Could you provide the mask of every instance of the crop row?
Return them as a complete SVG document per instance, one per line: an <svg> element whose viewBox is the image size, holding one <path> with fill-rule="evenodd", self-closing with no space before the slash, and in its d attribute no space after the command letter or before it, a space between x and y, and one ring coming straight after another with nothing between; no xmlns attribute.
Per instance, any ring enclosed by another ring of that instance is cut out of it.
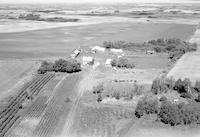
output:
<svg viewBox="0 0 200 137"><path fill-rule="evenodd" d="M26 118L32 118L32 117L36 118L40 117L40 116L46 107L48 105L46 104L47 98L45 97L38 97L34 102L29 108L24 116Z"/></svg>
<svg viewBox="0 0 200 137"><path fill-rule="evenodd" d="M53 98L50 103L46 109L45 113L42 118L40 122L37 126L33 134L35 135L33 136L42 137L48 137L52 136L55 128L56 128L57 124L59 121L61 115L63 111L62 105L60 105L57 103L56 102L54 98Z"/></svg>
<svg viewBox="0 0 200 137"><path fill-rule="evenodd" d="M109 137L113 137L117 136L118 131L116 130L118 129L117 124L120 120L125 119L130 119L134 116L131 116L134 114L132 110L122 108L118 107L114 108L106 107L101 107L97 108L93 107L82 107L81 110L76 118L77 123L76 124L77 129L75 130L79 131L80 135L90 136Z"/></svg>
<svg viewBox="0 0 200 137"><path fill-rule="evenodd" d="M29 99L34 99L34 98L48 81L52 78L53 78L54 74L50 73L48 73L44 75L39 75L30 82L29 82L23 87L19 90L18 94L9 101L8 104L0 114L0 122L2 123L0 126L0 137L3 137L9 129L10 129L17 119L19 119L20 115L18 114L19 110L23 108L23 103L24 103Z"/></svg>

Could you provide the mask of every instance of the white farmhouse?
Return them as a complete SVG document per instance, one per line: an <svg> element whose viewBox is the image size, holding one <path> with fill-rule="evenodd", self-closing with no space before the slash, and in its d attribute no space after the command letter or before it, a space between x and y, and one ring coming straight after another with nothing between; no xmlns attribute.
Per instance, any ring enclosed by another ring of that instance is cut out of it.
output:
<svg viewBox="0 0 200 137"><path fill-rule="evenodd" d="M83 61L83 65L93 65L94 63L94 58L92 57L87 56L83 56L82 61Z"/></svg>

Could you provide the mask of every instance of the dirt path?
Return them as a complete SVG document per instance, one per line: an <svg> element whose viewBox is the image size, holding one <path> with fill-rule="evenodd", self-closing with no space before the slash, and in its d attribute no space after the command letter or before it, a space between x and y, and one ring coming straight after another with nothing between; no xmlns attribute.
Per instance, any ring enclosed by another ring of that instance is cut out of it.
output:
<svg viewBox="0 0 200 137"><path fill-rule="evenodd" d="M67 118L66 123L63 129L63 134L62 132L61 137L72 137L71 133L71 129L73 124L76 112L80 102L81 98L83 95L85 91L90 90L92 89L94 80L93 77L93 72L92 70L88 72L89 73L84 74L83 78L80 82L78 88L77 86L78 90L77 97L74 102L69 113Z"/></svg>

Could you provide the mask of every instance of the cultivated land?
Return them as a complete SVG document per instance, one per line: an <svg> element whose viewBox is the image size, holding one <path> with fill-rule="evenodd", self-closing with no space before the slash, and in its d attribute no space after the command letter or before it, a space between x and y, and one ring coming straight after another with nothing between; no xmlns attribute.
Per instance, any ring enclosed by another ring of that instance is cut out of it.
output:
<svg viewBox="0 0 200 137"><path fill-rule="evenodd" d="M105 67L105 62L107 58L116 58L121 54L108 51L103 52L91 53L90 47L97 45L102 45L103 41L112 40L122 40L130 42L143 42L154 39L161 38L171 38L175 37L184 40L191 40L196 41L198 37L198 33L194 33L196 29L196 24L186 15L181 16L189 18L180 19L181 14L176 16L180 18L175 20L176 14L171 19L166 12L167 20L161 20L151 19L151 21L144 19L133 21L111 21L89 25L71 26L21 32L4 33L0 33L0 80L5 82L1 83L0 88L1 103L0 112L0 131L0 137L74 137L132 137L136 136L141 137L197 137L199 133L199 127L185 126L172 127L156 122L154 116L148 116L138 120L135 115L135 109L139 100L148 93L150 87L152 82L155 78L166 74L171 70L167 76L182 77L188 77L195 80L200 78L197 74L199 74L199 51L185 54L175 65L172 70L173 64L169 59L167 53L146 54L145 51L124 51L124 56L136 66L132 69ZM35 74L41 60L53 61L59 58L68 58L72 51L79 46L83 50L76 60L81 61L83 56L91 56L95 58L95 62L94 66L83 66L81 72L70 74L53 72L42 75ZM135 85L141 86L139 91L134 91L132 99L130 100L123 98L117 99L113 97L106 97L114 95L111 93L115 90L126 96L126 91L132 91ZM98 102L98 95L93 93L94 89L92 89L100 83L105 83L105 92L107 92L107 96L103 96L102 101ZM178 99L188 102L181 98L177 93L170 92L168 96L171 100ZM130 15L125 17L131 17L136 15ZM95 15L87 15L91 18ZM123 17L123 14L118 15ZM182 22L183 20L188 22Z"/></svg>
<svg viewBox="0 0 200 137"><path fill-rule="evenodd" d="M0 59L13 58L27 59L28 58L40 58L56 56L66 56L70 54L76 47L85 46L91 46L95 45L102 44L103 41L108 40L124 40L132 42L143 42L149 40L160 38L160 37L167 38L177 37L178 38L185 39L189 38L189 36L193 34L195 30L195 25L174 24L160 23L132 23L126 22L128 23L108 23L92 25L87 26L71 27L66 27L51 29L32 31L27 32L5 33L0 33L0 44L1 42L0 49L1 47L0 55Z"/></svg>

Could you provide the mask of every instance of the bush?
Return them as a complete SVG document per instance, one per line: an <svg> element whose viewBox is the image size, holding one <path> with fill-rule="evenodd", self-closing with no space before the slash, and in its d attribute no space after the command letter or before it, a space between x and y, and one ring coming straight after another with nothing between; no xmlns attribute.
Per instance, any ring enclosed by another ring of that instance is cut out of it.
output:
<svg viewBox="0 0 200 137"><path fill-rule="evenodd" d="M42 63L39 69L38 68L38 73L41 74L43 74L49 71L60 72L65 72L70 73L77 72L81 71L81 67L80 63L79 63L75 60L68 60L58 59L60 60L56 60L54 63L50 63L46 61L42 62Z"/></svg>
<svg viewBox="0 0 200 137"><path fill-rule="evenodd" d="M144 114L157 114L159 109L158 102L157 100L153 99L147 99L147 97L144 98L139 101L138 102L138 103L135 110L135 116L138 118L142 117Z"/></svg>
<svg viewBox="0 0 200 137"><path fill-rule="evenodd" d="M101 92L105 89L104 88L102 83L94 87L93 88L93 93L96 94L103 93Z"/></svg>
<svg viewBox="0 0 200 137"><path fill-rule="evenodd" d="M166 124L170 124L171 126L180 125L180 124L185 125L195 124L199 124L200 120L200 106L196 104L191 104L185 105L184 103L178 104L173 104L170 102L166 101L161 103L160 113L158 115L161 121L162 122Z"/></svg>
<svg viewBox="0 0 200 137"><path fill-rule="evenodd" d="M172 102L164 101L166 102L162 102L160 110L159 115L158 115L161 121L162 122L166 124L171 124L169 125L173 126L181 124L182 120L181 122L181 112L177 105L170 103Z"/></svg>
<svg viewBox="0 0 200 137"><path fill-rule="evenodd" d="M113 67L126 68L133 68L136 66L132 63L130 63L128 59L124 58L118 58L120 59L116 59L112 60L111 64Z"/></svg>
<svg viewBox="0 0 200 137"><path fill-rule="evenodd" d="M186 78L186 79L183 80L183 81L180 79L178 79L175 83L174 90L177 90L180 94L184 94L188 93L189 95L188 90L188 89L192 87L191 85L191 81L190 80Z"/></svg>
<svg viewBox="0 0 200 137"><path fill-rule="evenodd" d="M162 78L157 78L154 80L153 81L151 89L151 91L153 94L157 94L169 91L169 90L173 89L174 85L175 82L173 78L168 78L160 77Z"/></svg>
<svg viewBox="0 0 200 137"><path fill-rule="evenodd" d="M108 49L112 48L119 49L125 47L126 47L126 43L123 41L106 41L103 43L103 47L107 48Z"/></svg>
<svg viewBox="0 0 200 137"><path fill-rule="evenodd" d="M167 101L167 98L164 96L163 95L160 99L160 103L161 102Z"/></svg>
<svg viewBox="0 0 200 137"><path fill-rule="evenodd" d="M102 97L101 92L99 95L98 93L98 97L97 101L100 102L101 102L103 98Z"/></svg>
<svg viewBox="0 0 200 137"><path fill-rule="evenodd" d="M194 88L197 92L200 92L200 81L196 81Z"/></svg>

